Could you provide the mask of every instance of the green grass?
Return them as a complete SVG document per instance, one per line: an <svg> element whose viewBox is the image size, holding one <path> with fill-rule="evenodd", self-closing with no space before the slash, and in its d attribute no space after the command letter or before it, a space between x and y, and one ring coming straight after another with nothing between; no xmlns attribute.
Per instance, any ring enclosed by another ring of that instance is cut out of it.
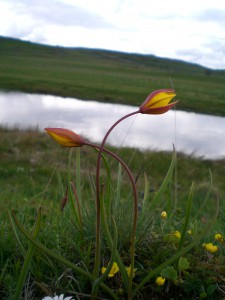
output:
<svg viewBox="0 0 225 300"><path fill-rule="evenodd" d="M69 149L58 146L44 134L33 129L24 130L0 128L0 299L12 299L15 292L21 293L17 283L23 282L21 274L26 275L22 299L41 299L42 296L55 293L73 295L75 299L83 299L90 296L93 282L75 268L79 267L87 273L92 275L95 262L95 179L97 152L85 146L81 148L81 170L74 150L71 167L71 179L77 185L82 219L80 224L77 212L77 204L72 205L72 196L62 212L61 209L62 201L65 197L68 178L68 165ZM223 299L225 293L224 284L224 267L225 243L215 242L214 235L218 232L225 236L225 194L224 179L225 167L224 160L213 161L197 159L177 153L176 167L167 184L163 184L171 162L171 152L155 152L124 148L119 149L107 146L110 150L118 154L128 165L137 181L139 209L136 242L134 289L138 289L146 278L146 281L136 294L135 299ZM148 56L99 50L77 49L44 46L0 37L0 89L51 94L127 104L139 105L152 90L174 86L180 100L178 109L221 115L225 115L224 71L215 71L184 62ZM129 179L118 167L118 163L106 155L107 161L110 171L110 181L103 164L101 168L102 196L105 197L106 213L106 220L123 265L130 266L130 247L133 201ZM112 278L104 280L105 284L118 299L127 299L126 279L122 270ZM103 230L101 241L101 266L106 266L114 257L118 262L118 256L111 244L107 230ZM38 244L30 243L15 223L15 217L32 236L37 236ZM211 254L202 247L203 242L207 243L212 242L218 246L218 252ZM97 292L101 299L111 299L112 295L102 284ZM161 274L167 278L166 285L160 287L155 284L155 277ZM191 246L194 240L195 244L190 251L183 253L184 260L179 261L178 251ZM171 233L178 230L184 234L179 242ZM215 222L204 232L207 225L213 218L218 207L219 211ZM35 225L38 209L42 206L42 216ZM166 220L161 219L161 213L164 209L169 216ZM11 215L15 230L10 221L8 213L13 211ZM188 229L192 229L192 235L185 234ZM116 223L116 228L113 224L112 215ZM104 219L102 214L102 227ZM79 179L81 184L79 191Z"/></svg>
<svg viewBox="0 0 225 300"><path fill-rule="evenodd" d="M2 187L6 186L8 188L1 189L2 197L6 191L9 193L6 197L19 199L28 198L44 191L47 184L51 177L55 177L55 168L60 170L65 178L67 171L67 167L69 150L60 146L56 147L54 143L44 134L32 129L23 131L18 129L12 130L5 128L0 128L1 141L0 150L1 155L0 178ZM225 196L225 191L223 179L223 175L225 172L224 160L204 160L198 159L178 153L177 162L177 171L179 175L178 192L183 199L187 196L193 179L199 189L206 189L209 181L209 170L211 170L213 175L213 184L216 195L217 192L222 200ZM148 151L142 152L136 149L122 148L120 149L110 148L116 151L129 165L136 178L141 171L141 174L146 173L153 189L157 189L162 182L169 166L171 159L171 153L167 152L154 152ZM85 167L83 171L84 175L88 175L89 170L94 172L95 166L96 153L85 147L82 150L82 158L85 163ZM143 185L143 175L139 179L141 187ZM127 161L127 157L131 157L131 162ZM117 177L117 170L113 176ZM113 165L113 169L117 166Z"/></svg>
<svg viewBox="0 0 225 300"><path fill-rule="evenodd" d="M221 70L212 70L196 65L180 61L161 58L149 55L143 55L123 53L110 51L75 48L66 48L45 46L3 37L0 40L0 89L22 91L36 93L42 93L96 100L107 102L111 102L135 105L139 106L144 100L150 92L157 89L175 87L179 101L178 109L225 116L225 92L224 87L225 71Z"/></svg>
<svg viewBox="0 0 225 300"><path fill-rule="evenodd" d="M224 161L199 160L177 153L177 183L174 177L153 208L151 208L151 201L163 182L171 162L171 153L163 152L158 153L147 151L143 153L138 150L125 148L109 148L115 152L128 164L137 182L140 208L136 247L136 259L135 266L138 270L134 279L137 284L153 269L177 253L178 249L177 241L172 238L171 232L178 230L181 232L185 216L185 210L192 182L194 181L193 203L188 229L192 229L192 236L185 236L184 246L188 246L212 218L216 208L216 199L220 199L220 210L217 220L195 247L185 257L190 264L190 269L180 273L176 286L169 278L166 286L158 287L154 284L155 276L140 291L139 297L159 299L167 297L175 299L200 299L206 292L208 299L222 299L223 293L218 287L224 291L224 243L218 243L219 251L215 254L208 254L201 246L203 242L214 242L215 232L225 233L224 211L225 207L225 192L223 179L225 170ZM81 169L80 173L82 198L81 204L85 236L82 239L69 202L62 213L60 209L61 202L65 194L67 179L67 169L69 150L57 145L45 134L32 130L23 131L0 128L1 139L0 194L1 225L0 240L0 271L6 269L0 281L0 291L1 299L11 299L16 287L24 260L21 250L15 240L6 210L15 210L18 219L28 231L32 233L38 207L42 206L42 223L38 237L38 241L84 269L92 272L94 260L95 228L95 197L90 184L95 177L95 169L97 153L88 147L81 147ZM74 295L79 291L81 299L86 299L82 295L91 293L91 283L83 276L36 249L34 254L23 294L30 299L41 299L41 296L52 293ZM117 225L118 235L118 248L125 265L129 265L130 229L132 221L132 196L129 181L122 171L122 179L118 181L118 164L107 157L111 172L111 186L113 213ZM105 281L109 287L118 292L123 285L122 276L118 274L113 278ZM110 250L104 237L101 249L101 265L107 266L110 256ZM144 172L147 177L149 185L146 206L141 202L145 191ZM16 230L25 252L29 244L22 234ZM76 153L74 152L72 163L72 179L75 183ZM213 182L210 196L204 204L209 189L210 181L209 168L212 172ZM161 221L160 214L165 209L168 213L168 219ZM102 179L105 183L105 194L107 187L105 172L102 165ZM106 299L111 298L100 288L100 296ZM169 267L177 270L177 263L173 263ZM121 290L120 299L127 299ZM118 200L118 183L121 190Z"/></svg>

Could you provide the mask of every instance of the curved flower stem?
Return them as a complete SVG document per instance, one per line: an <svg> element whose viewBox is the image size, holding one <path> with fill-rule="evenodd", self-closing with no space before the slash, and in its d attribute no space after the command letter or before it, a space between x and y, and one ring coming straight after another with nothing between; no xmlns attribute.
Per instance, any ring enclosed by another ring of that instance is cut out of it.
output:
<svg viewBox="0 0 225 300"><path fill-rule="evenodd" d="M103 152L107 153L108 154L114 158L122 165L126 172L131 182L134 198L134 203L136 203L135 207L135 211L134 215L137 215L137 206L138 200L137 191L136 187L135 180L130 170L124 161L117 155L109 150L108 150L105 148L103 148ZM90 146L99 150L100 148L101 147L92 143L86 142L85 141L85 145ZM119 267L122 274L122 266L120 265L120 261L118 261ZM126 282L123 283L126 285L127 289L128 288L128 284L126 284ZM133 227L133 234L135 234L135 230ZM126 271L124 274L126 274L123 276L127 276L127 275ZM112 245L113 241L111 238L111 243ZM118 256L117 259L119 259ZM136 228L136 223L135 226ZM125 281L125 279L123 280ZM125 272L125 269L124 270Z"/></svg>
<svg viewBox="0 0 225 300"><path fill-rule="evenodd" d="M100 262L100 165L102 152L105 151L104 146L107 139L112 130L122 121L127 118L140 112L139 110L134 112L133 112L121 118L113 124L106 134L99 149L99 150L96 169L96 238L95 259L94 274L94 278L97 278L99 270ZM135 185L134 207L134 211L133 226L132 230L131 249L131 274L129 284L129 289L128 294L130 294L131 296L132 290L132 277L134 266L135 243L135 235L137 223L137 214L138 210L137 195L136 187ZM129 172L128 172L132 177L132 175L129 169L128 168ZM114 157L116 157L115 154Z"/></svg>

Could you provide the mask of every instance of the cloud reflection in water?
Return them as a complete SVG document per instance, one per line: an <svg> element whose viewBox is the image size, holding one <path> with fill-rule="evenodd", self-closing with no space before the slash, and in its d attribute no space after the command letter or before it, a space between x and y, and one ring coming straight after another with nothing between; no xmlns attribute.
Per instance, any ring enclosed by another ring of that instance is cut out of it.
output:
<svg viewBox="0 0 225 300"><path fill-rule="evenodd" d="M171 151L174 143L177 151L181 151L185 153L212 159L225 157L225 118L172 110L162 115L144 115L140 114L131 117L119 124L109 137L108 141L115 146L122 146L137 147L141 149L147 149ZM110 126L121 117L138 109L136 107L114 104L107 104L94 101L85 101L69 98L65 98L46 95L36 95L10 92L10 93L0 92L0 120L1 124L9 126L19 126L20 128L37 127L41 130L46 127L61 127L71 129L94 142L100 142Z"/></svg>

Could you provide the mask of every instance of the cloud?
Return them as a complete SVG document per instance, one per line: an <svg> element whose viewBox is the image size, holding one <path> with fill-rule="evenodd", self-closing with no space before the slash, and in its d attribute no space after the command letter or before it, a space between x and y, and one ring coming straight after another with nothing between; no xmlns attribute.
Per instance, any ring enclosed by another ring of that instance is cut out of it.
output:
<svg viewBox="0 0 225 300"><path fill-rule="evenodd" d="M3 1L3 5L0 0L0 6L4 7L3 14L5 10L5 22L1 19L0 24L2 23L0 34L40 43L47 43L68 46L73 46L71 45L74 36L78 42L80 34L81 36L85 30L85 35L88 35L87 30L99 30L108 28L108 29L112 28L112 25L102 17L93 13L87 9L66 3L58 2L60 1L44 0L40 0L31 5L30 0L13 0ZM64 40L65 44L62 43Z"/></svg>
<svg viewBox="0 0 225 300"><path fill-rule="evenodd" d="M208 10L204 10L198 13L196 16L197 19L206 22L215 22L221 24L219 25L225 24L225 9L206 9Z"/></svg>
<svg viewBox="0 0 225 300"><path fill-rule="evenodd" d="M32 32L40 28L44 31L44 26L79 26L85 28L97 29L111 27L112 25L105 21L102 17L95 14L83 8L65 3L59 2L58 1L44 0L35 1L35 5L28 0L20 0L16 1L10 0L7 3L11 12L10 14L11 24L8 26L7 31L9 33L15 31L15 36L23 38L28 34L25 33L29 31Z"/></svg>
<svg viewBox="0 0 225 300"><path fill-rule="evenodd" d="M46 0L42 0L36 1L34 5L31 5L31 2L28 0L18 0L14 10L16 14L21 14L26 16L28 11L30 18L37 22L47 22L52 25L71 25L75 26L77 25L88 28L103 28L112 26L106 22L102 17L92 13L86 9L76 6L56 1Z"/></svg>
<svg viewBox="0 0 225 300"><path fill-rule="evenodd" d="M176 55L181 58L180 59L202 65L217 69L222 69L225 65L225 40L223 41L216 41L212 39L211 42L208 42L199 47L192 47L176 51ZM215 59L216 56L216 61Z"/></svg>
<svg viewBox="0 0 225 300"><path fill-rule="evenodd" d="M0 9L1 13L0 24L0 35L9 36L40 43L65 46L97 48L139 53L152 54L159 56L182 59L215 68L225 68L224 60L225 4L224 0L216 0L208 2L203 0L183 2L176 0L167 1L161 0L144 0L140 1L136 0L113 0L109 1L101 0L40 0L36 1L24 0L0 0Z"/></svg>

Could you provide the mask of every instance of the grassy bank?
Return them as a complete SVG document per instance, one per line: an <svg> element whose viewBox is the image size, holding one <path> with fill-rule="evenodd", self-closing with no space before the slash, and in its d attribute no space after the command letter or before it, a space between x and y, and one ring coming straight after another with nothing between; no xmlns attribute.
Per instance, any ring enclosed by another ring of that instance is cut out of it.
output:
<svg viewBox="0 0 225 300"><path fill-rule="evenodd" d="M52 47L24 42L17 40L4 38L0 38L0 89L14 90L35 93L44 93L65 96L76 97L82 99L90 99L108 102L112 102L135 105L140 105L150 92L157 89L174 87L177 91L178 97L181 101L179 103L178 109L218 115L225 115L225 92L224 87L225 71L212 70L196 65L174 60L160 58L149 55L141 55L99 50L81 49L74 49L58 47Z"/></svg>
<svg viewBox="0 0 225 300"><path fill-rule="evenodd" d="M0 178L2 188L1 191L1 198L11 199L16 197L16 200L33 197L44 191L50 179L56 180L56 174L54 170L57 169L62 173L62 177L66 177L69 150L60 146L56 147L54 143L43 133L33 130L11 130L0 128L1 141L0 150L1 155ZM207 188L209 181L209 170L212 170L214 191L223 200L225 196L225 192L223 178L225 171L225 166L224 161L202 160L197 159L177 153L177 157L178 189L179 196L183 199L187 198L192 181L195 181L198 188L203 190ZM155 189L159 187L165 176L171 160L171 153L165 152L154 152L148 151L144 153L138 150L126 148L116 149L112 148L126 161L126 157L131 157L131 161L127 161L135 176L141 173L139 180L141 185L143 185L143 174L146 173L151 183L151 188ZM87 176L89 170L93 172L95 165L96 153L86 148L82 148L82 155L85 166L84 171ZM54 181L52 184L58 183Z"/></svg>
<svg viewBox="0 0 225 300"><path fill-rule="evenodd" d="M183 264L178 269L176 261L161 272L167 279L165 286L157 286L155 279L160 272L156 273L138 293L135 299L148 299L150 294L153 299L203 299L222 299L224 291L224 243L213 240L216 232L224 235L225 229L224 224L225 194L223 176L225 169L224 161L201 161L178 153L176 172L153 208L148 207L161 186L171 163L171 153L157 153L149 151L142 153L138 150L109 148L118 154L129 166L137 182L139 203L139 220L137 232L134 289L145 276L179 251L179 241L173 233L177 231L182 232L191 185L194 180L193 203L187 229L192 232L190 236L186 235L183 246L187 246L197 238L197 244L185 257ZM33 232L38 207L42 206L42 221L38 241L53 250L53 254L61 255L86 270L92 272L94 263L95 225L93 181L95 177L96 151L87 147L81 148L81 169L80 174L82 199L80 203L82 212L84 236L80 232L73 215L73 211L70 201L62 212L61 205L66 192L69 149L57 145L45 134L32 130L23 131L0 128L1 141L0 192L1 224L0 249L1 261L0 299L12 299L21 271L25 257L22 250L27 251L29 244L17 228L15 232L10 224L7 210L14 210L18 219L29 232ZM23 291L23 299L41 299L43 295L58 293L73 295L75 299L85 299L91 292L91 285L89 280L69 267L48 256L41 250L36 248ZM118 165L114 160L107 158L111 173L111 186L113 215L117 223L118 237L118 248L125 266L129 266L130 239L130 227L132 223L132 195L129 181L123 173L119 174ZM125 286L120 273L104 281L120 299L127 299ZM102 237L101 252L101 266L106 266L110 258L110 248ZM216 221L201 238L197 237L215 214L217 198L220 200L219 213ZM207 252L201 245L212 241L219 248L216 253ZM75 170L77 166L76 150L73 155L71 180L76 182ZM102 299L113 299L101 288L99 294ZM210 181L209 168L212 172L213 182L211 191L208 197ZM105 182L105 194L107 185L105 170L102 165L102 178ZM161 219L161 211L166 211L168 215L167 219ZM21 243L21 248L14 237L16 232ZM148 193L147 199L144 206L143 199ZM145 173L148 183L146 188Z"/></svg>

